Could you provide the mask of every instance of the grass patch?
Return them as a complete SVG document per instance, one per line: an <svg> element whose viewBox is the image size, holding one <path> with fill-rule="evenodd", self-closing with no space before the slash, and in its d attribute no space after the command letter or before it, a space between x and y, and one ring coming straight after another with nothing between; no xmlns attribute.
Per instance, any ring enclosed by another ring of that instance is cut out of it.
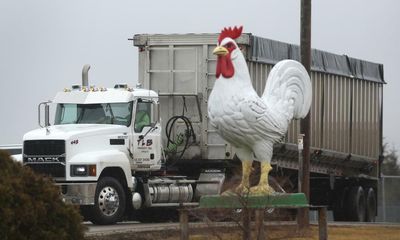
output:
<svg viewBox="0 0 400 240"><path fill-rule="evenodd" d="M328 226L328 240L400 240L400 226L385 226L369 225L367 226ZM272 240L283 240L287 239L292 240L318 240L318 226L311 226L309 231L304 233L300 233L295 225L291 225L289 226L267 226L266 231L267 239ZM115 234L92 237L88 237L85 239L96 240L104 240L106 239L121 240L135 239L140 240L155 240L159 239L166 240L180 240L180 232L176 230L170 230L168 231L144 232L136 232L120 234ZM220 227L222 228L214 228L190 229L190 240L242 240L242 232L236 228ZM257 239L253 231L252 233L252 239Z"/></svg>

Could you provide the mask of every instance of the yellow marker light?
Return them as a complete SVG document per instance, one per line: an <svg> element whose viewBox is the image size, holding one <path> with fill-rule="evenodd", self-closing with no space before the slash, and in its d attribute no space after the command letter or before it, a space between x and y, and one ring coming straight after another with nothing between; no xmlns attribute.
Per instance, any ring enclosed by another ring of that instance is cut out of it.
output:
<svg viewBox="0 0 400 240"><path fill-rule="evenodd" d="M90 85L90 90L91 92L95 92L98 91L98 88L93 85L91 87Z"/></svg>
<svg viewBox="0 0 400 240"><path fill-rule="evenodd" d="M92 176L96 176L97 172L96 165L89 165L89 174L87 175Z"/></svg>

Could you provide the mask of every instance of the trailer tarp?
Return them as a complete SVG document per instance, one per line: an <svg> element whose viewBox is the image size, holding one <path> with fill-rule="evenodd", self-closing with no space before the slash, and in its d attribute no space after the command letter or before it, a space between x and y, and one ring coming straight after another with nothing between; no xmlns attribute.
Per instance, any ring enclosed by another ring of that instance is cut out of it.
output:
<svg viewBox="0 0 400 240"><path fill-rule="evenodd" d="M375 82L384 83L383 65L349 57L346 55L339 55L315 49L312 49L312 64L311 69L314 71L320 71L338 75L342 75ZM250 60L263 63L274 64L283 59L291 59L300 61L300 49L298 45L291 44L255 36L251 34L250 43L251 48L250 55Z"/></svg>

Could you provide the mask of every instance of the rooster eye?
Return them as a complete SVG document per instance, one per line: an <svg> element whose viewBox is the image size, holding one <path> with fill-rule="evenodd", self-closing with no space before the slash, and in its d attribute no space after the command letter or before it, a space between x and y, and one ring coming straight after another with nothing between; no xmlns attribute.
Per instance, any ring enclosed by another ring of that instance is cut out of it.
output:
<svg viewBox="0 0 400 240"><path fill-rule="evenodd" d="M232 47L232 43L227 43L226 46L227 48L231 48Z"/></svg>

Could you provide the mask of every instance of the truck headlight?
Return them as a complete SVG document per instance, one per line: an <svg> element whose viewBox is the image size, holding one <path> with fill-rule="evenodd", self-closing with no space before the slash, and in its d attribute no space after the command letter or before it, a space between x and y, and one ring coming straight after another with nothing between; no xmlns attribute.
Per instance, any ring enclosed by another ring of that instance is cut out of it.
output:
<svg viewBox="0 0 400 240"><path fill-rule="evenodd" d="M96 165L71 165L70 173L71 177L80 176L96 176Z"/></svg>

